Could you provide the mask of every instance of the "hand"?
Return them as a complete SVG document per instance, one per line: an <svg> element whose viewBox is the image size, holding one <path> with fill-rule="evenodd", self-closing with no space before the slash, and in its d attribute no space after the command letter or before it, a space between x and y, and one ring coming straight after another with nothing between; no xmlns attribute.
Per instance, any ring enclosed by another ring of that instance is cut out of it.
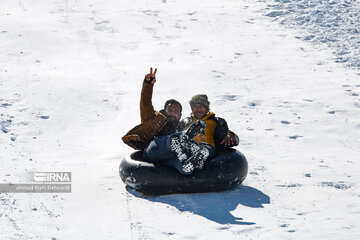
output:
<svg viewBox="0 0 360 240"><path fill-rule="evenodd" d="M154 84L156 82L156 78L155 76L157 72L157 68L156 67L154 73L152 68L151 66L150 70L150 72L151 73L147 74L146 73L145 80L151 83L152 84Z"/></svg>
<svg viewBox="0 0 360 240"><path fill-rule="evenodd" d="M141 139L139 135L137 134L133 134L129 135L126 135L122 138L123 140L128 142L131 141L140 141Z"/></svg>
<svg viewBox="0 0 360 240"><path fill-rule="evenodd" d="M221 144L223 144L227 146L233 146L237 144L237 140L236 140L235 136L234 136L231 134L227 134L224 138L220 143Z"/></svg>

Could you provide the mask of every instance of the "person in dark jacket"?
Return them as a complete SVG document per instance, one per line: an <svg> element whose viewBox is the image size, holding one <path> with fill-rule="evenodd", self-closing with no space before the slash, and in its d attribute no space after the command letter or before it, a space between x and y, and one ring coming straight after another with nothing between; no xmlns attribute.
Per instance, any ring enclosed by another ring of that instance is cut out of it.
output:
<svg viewBox="0 0 360 240"><path fill-rule="evenodd" d="M180 121L179 126L179 130L186 130L201 122L204 124L204 131L193 137L190 149L195 149L195 151L190 151L191 157L182 162L182 169L191 173L196 170L202 169L205 164L215 156L216 152L220 152L229 147L237 146L239 143L239 138L235 133L229 130L227 123L223 118L217 117L209 110L210 104L207 95L203 94L200 94L193 96L189 102L192 110L191 116ZM186 149L189 148L186 144L177 151L178 158L181 160L180 156L190 152Z"/></svg>
<svg viewBox="0 0 360 240"><path fill-rule="evenodd" d="M144 151L153 139L160 136L166 136L174 133L179 131L178 124L181 117L182 105L177 101L173 99L167 100L164 105L164 109L158 111L154 110L152 103L152 97L154 84L156 81L156 76L157 70L155 67L154 73L152 68L150 68L150 73L146 74L143 83L141 92L140 103L140 109L141 123L129 131L126 135L122 137L123 142L136 150Z"/></svg>

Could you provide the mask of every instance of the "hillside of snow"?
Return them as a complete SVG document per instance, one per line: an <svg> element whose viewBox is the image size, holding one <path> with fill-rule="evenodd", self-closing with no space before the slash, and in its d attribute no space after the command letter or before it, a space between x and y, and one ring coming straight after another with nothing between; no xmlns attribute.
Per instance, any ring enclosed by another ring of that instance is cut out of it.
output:
<svg viewBox="0 0 360 240"><path fill-rule="evenodd" d="M174 0L148 1L50 0L14 1L0 1L0 109L0 184L25 182L28 172L72 172L71 193L0 193L0 239L307 239L360 239L360 157L359 2L348 0L334 1L308 0L180 1ZM219 193L183 194L148 197L126 188L119 176L119 163L133 151L121 141L121 137L131 128L140 122L139 103L141 83L151 66L158 68L153 100L155 109L160 110L167 99L174 98L183 103L183 118L191 114L188 102L193 94L206 93L216 115L226 119L231 130L238 134L241 143L236 148L246 156L249 163L249 173L243 184L233 190Z"/></svg>

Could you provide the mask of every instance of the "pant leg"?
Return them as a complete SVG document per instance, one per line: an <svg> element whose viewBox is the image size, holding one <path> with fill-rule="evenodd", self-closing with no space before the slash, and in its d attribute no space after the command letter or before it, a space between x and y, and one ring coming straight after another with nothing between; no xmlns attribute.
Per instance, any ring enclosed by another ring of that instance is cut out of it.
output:
<svg viewBox="0 0 360 240"><path fill-rule="evenodd" d="M148 161L152 162L153 163L161 163L167 166L174 168L182 174L187 175L191 174L191 172L189 173L183 171L182 168L182 164L176 156L171 150L170 145L170 138L171 137L168 136L164 137L159 137L153 140L145 151L145 155Z"/></svg>
<svg viewBox="0 0 360 240"><path fill-rule="evenodd" d="M151 141L147 148L144 151L144 155L147 160L153 163L159 163L167 161L172 154L170 146L170 136L160 136Z"/></svg>
<svg viewBox="0 0 360 240"><path fill-rule="evenodd" d="M170 145L170 137L173 136L177 136L183 134L183 133L179 132L181 133L176 133L169 136L164 136L158 137L151 141L147 148L145 150L144 154L146 158L149 162L156 163L161 163L170 167L174 168L182 174L187 175L191 174L191 172L189 173L183 171L182 168L182 164L176 156L172 151Z"/></svg>

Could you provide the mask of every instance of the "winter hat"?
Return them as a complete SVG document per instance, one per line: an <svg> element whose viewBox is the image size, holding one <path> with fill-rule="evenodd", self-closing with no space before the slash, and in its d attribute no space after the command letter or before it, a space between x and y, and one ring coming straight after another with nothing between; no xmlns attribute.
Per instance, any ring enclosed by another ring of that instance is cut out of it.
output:
<svg viewBox="0 0 360 240"><path fill-rule="evenodd" d="M196 94L198 95L194 95L191 99L189 103L190 103L191 108L192 108L197 104L199 104L205 107L209 110L210 101L209 103L207 95L203 94Z"/></svg>

